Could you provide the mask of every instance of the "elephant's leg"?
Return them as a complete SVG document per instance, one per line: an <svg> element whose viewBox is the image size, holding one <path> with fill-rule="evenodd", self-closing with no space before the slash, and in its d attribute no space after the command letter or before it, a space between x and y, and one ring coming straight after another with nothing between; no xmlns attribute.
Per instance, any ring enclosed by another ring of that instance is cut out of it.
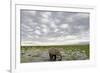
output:
<svg viewBox="0 0 100 73"><path fill-rule="evenodd" d="M56 61L56 55L53 55L53 61Z"/></svg>
<svg viewBox="0 0 100 73"><path fill-rule="evenodd" d="M59 61L63 60L62 59L62 56L60 54L60 58Z"/></svg>
<svg viewBox="0 0 100 73"><path fill-rule="evenodd" d="M53 61L53 56L54 55L50 54L49 53L50 61Z"/></svg>

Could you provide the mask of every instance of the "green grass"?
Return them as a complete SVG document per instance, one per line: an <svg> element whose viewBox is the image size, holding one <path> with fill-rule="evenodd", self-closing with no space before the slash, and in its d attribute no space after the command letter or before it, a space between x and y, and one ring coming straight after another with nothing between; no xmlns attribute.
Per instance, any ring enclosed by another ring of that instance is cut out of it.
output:
<svg viewBox="0 0 100 73"><path fill-rule="evenodd" d="M21 63L32 62L40 62L49 61L48 50L50 48L58 48L58 49L62 48L64 49L60 51L63 53L63 60L67 61L76 60L86 60L90 58L90 53L89 44L85 45L62 45L48 46L21 46ZM32 54L33 57L27 57L27 53ZM22 54L23 50L26 55L24 57ZM44 55L44 57L41 57L41 55ZM37 54L37 58L36 56Z"/></svg>

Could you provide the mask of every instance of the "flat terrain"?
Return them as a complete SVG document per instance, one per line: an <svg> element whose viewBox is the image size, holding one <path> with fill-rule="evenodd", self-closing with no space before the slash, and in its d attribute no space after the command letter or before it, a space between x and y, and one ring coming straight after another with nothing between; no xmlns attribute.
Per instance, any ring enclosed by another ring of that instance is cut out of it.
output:
<svg viewBox="0 0 100 73"><path fill-rule="evenodd" d="M49 58L48 49L51 48L55 48L59 49L62 55L62 61L66 61L81 60L88 60L90 56L89 55L89 49L90 51L89 46L88 44L86 45L63 45L55 46L57 45L53 46L21 46L21 54L20 52L21 56L21 63L37 62L43 62L50 61Z"/></svg>

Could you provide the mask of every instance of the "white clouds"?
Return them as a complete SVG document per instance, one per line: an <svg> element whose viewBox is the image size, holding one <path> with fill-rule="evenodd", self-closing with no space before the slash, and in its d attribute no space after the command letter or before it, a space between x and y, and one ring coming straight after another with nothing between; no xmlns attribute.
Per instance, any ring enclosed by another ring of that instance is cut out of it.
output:
<svg viewBox="0 0 100 73"><path fill-rule="evenodd" d="M33 15L37 14L36 13L36 11L26 11Z"/></svg>
<svg viewBox="0 0 100 73"><path fill-rule="evenodd" d="M41 34L40 30L35 30L34 33L38 34L36 35L41 35Z"/></svg>
<svg viewBox="0 0 100 73"><path fill-rule="evenodd" d="M44 18L40 20L42 21L40 22L45 23L49 23L49 20L45 18Z"/></svg>
<svg viewBox="0 0 100 73"><path fill-rule="evenodd" d="M24 24L21 24L21 28L30 29L30 27Z"/></svg>
<svg viewBox="0 0 100 73"><path fill-rule="evenodd" d="M41 12L40 14L42 17L40 21L42 22L40 23L49 23L50 22L50 18L49 20L51 13L52 12Z"/></svg>
<svg viewBox="0 0 100 73"><path fill-rule="evenodd" d="M44 28L42 29L43 33L48 33L48 30L50 29Z"/></svg>
<svg viewBox="0 0 100 73"><path fill-rule="evenodd" d="M48 42L48 44L52 42L53 43L68 43L66 44L76 42L81 42L85 40L89 41L89 15L88 13L68 12L60 12L44 11L36 11L28 10L30 11L26 10L26 11L21 10L21 34L22 32L21 36L23 41L21 42L25 42L31 40L29 41L36 42L40 43L43 42Z"/></svg>
<svg viewBox="0 0 100 73"><path fill-rule="evenodd" d="M49 32L49 27L46 26L48 25L42 24L41 25L41 31L45 34Z"/></svg>
<svg viewBox="0 0 100 73"><path fill-rule="evenodd" d="M60 20L56 18L54 21L56 22L54 23L60 23Z"/></svg>
<svg viewBox="0 0 100 73"><path fill-rule="evenodd" d="M53 22L51 22L50 25L50 27L55 28L57 28L57 25Z"/></svg>
<svg viewBox="0 0 100 73"><path fill-rule="evenodd" d="M55 31L53 32L58 32L60 30L57 28L53 30Z"/></svg>
<svg viewBox="0 0 100 73"><path fill-rule="evenodd" d="M69 35L65 37L64 38L68 40L78 39L79 38L75 35Z"/></svg>
<svg viewBox="0 0 100 73"><path fill-rule="evenodd" d="M49 17L51 14L51 12L45 12L44 14L44 12L41 14L43 18L49 18Z"/></svg>
<svg viewBox="0 0 100 73"><path fill-rule="evenodd" d="M83 19L84 18L89 18L89 13L77 13L75 14L74 14L68 17L66 17L66 21L71 22L72 22Z"/></svg>
<svg viewBox="0 0 100 73"><path fill-rule="evenodd" d="M80 13L82 14L77 14L76 16L81 18L85 18L90 16L89 15L88 13L82 13L84 14Z"/></svg>
<svg viewBox="0 0 100 73"><path fill-rule="evenodd" d="M38 26L34 27L39 30L40 29L42 28Z"/></svg>
<svg viewBox="0 0 100 73"><path fill-rule="evenodd" d="M71 17L65 19L67 20L65 21L69 22L73 22L75 20Z"/></svg>
<svg viewBox="0 0 100 73"><path fill-rule="evenodd" d="M46 38L46 39L54 42L57 41L63 41L63 43L66 39L67 41L71 40L78 39L78 37L73 35L67 35L69 36L65 36L55 37L57 38L54 37L50 38Z"/></svg>
<svg viewBox="0 0 100 73"><path fill-rule="evenodd" d="M60 27L65 29L66 28L70 27L69 26L69 24L61 24Z"/></svg>
<svg viewBox="0 0 100 73"><path fill-rule="evenodd" d="M41 24L42 29L43 28L47 28L47 25L43 24Z"/></svg>

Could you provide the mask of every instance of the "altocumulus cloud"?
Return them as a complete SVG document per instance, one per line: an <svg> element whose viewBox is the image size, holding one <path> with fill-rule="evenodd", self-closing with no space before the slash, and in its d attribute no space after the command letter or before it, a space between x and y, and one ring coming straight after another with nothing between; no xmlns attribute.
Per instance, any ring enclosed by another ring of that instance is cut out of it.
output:
<svg viewBox="0 0 100 73"><path fill-rule="evenodd" d="M20 21L21 29L21 42L22 44L25 43L29 44L28 43L30 42L35 44L36 43L62 43L69 44L73 43L88 42L89 44L89 13L77 12L72 12L56 11L48 11L32 10L24 10L22 9L20 13L20 19L21 23Z"/></svg>

